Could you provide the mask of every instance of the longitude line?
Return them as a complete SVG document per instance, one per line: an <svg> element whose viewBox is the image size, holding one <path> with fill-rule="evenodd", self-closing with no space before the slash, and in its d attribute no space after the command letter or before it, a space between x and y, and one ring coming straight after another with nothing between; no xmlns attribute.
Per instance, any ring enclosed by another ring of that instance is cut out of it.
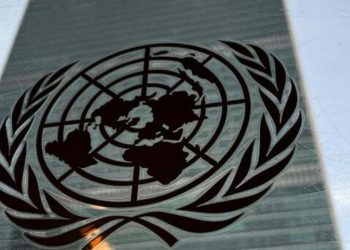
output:
<svg viewBox="0 0 350 250"><path fill-rule="evenodd" d="M170 89L168 89L167 93L170 93L174 90L184 82L184 79L181 79L173 85Z"/></svg>
<svg viewBox="0 0 350 250"><path fill-rule="evenodd" d="M199 151L201 150L198 149L194 146L188 142L186 142L185 145L188 149L197 154L199 154L199 156L210 164L215 167L216 166L219 164L212 158L206 154Z"/></svg>
<svg viewBox="0 0 350 250"><path fill-rule="evenodd" d="M208 103L204 105L203 106L203 107L208 108L215 107L219 107L225 105L233 105L245 103L245 99L236 99L238 100L234 100L228 101L224 103L222 102ZM196 105L194 108L196 109L201 108L202 108L202 105Z"/></svg>
<svg viewBox="0 0 350 250"><path fill-rule="evenodd" d="M74 172L74 169L72 168L70 169L60 176L57 180L59 182L61 182Z"/></svg>
<svg viewBox="0 0 350 250"><path fill-rule="evenodd" d="M141 97L142 99L146 99L147 95L148 74L149 66L150 48L148 47L145 48L144 62L143 75L142 82ZM139 176L140 174L140 166L134 166L133 177L133 183L131 193L131 202L136 202L138 197Z"/></svg>
<svg viewBox="0 0 350 250"><path fill-rule="evenodd" d="M148 75L149 66L150 48L148 47L145 48L144 63L143 72L142 85L141 94L141 98L146 98L147 93Z"/></svg>
<svg viewBox="0 0 350 250"><path fill-rule="evenodd" d="M184 82L184 79L181 79L173 85L167 92L167 93L171 93L173 91L178 87ZM200 63L203 65L204 65L210 60L214 57L210 55Z"/></svg>
<svg viewBox="0 0 350 250"><path fill-rule="evenodd" d="M88 75L84 73L82 74L81 75L81 76L90 82L95 86L97 87L107 94L114 98L118 98L118 95L117 95L109 89L107 88L102 84L95 79L92 78Z"/></svg>
<svg viewBox="0 0 350 250"><path fill-rule="evenodd" d="M80 120L69 120L71 121L57 122L46 123L42 126L47 127L53 127L61 125L63 122L63 125L71 125L83 122ZM83 121L85 123L94 121L93 120L92 118L88 118Z"/></svg>
<svg viewBox="0 0 350 250"><path fill-rule="evenodd" d="M131 193L131 202L133 202L137 201L138 192L139 180L140 170L140 166L135 166L134 168L133 177L133 181Z"/></svg>
<svg viewBox="0 0 350 250"><path fill-rule="evenodd" d="M102 143L93 150L92 150L90 154L93 154L99 151L100 150L110 142L107 141L105 141ZM118 131L113 134L113 135L109 138L114 139L121 134L124 130L122 129Z"/></svg>
<svg viewBox="0 0 350 250"><path fill-rule="evenodd" d="M214 56L210 55L200 63L203 65L205 65L208 61L212 59L213 57Z"/></svg>

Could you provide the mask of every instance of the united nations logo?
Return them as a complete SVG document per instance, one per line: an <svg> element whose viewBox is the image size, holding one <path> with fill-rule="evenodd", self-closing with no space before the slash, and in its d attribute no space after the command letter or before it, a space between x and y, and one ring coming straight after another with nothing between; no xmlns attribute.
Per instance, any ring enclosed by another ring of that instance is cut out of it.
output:
<svg viewBox="0 0 350 250"><path fill-rule="evenodd" d="M250 206L265 196L270 191L277 176L283 172L293 157L296 147L296 140L301 132L303 116L299 106L299 95L296 84L276 57L257 46L226 41L218 43L215 50L187 44L173 43L149 44L124 50L110 55L84 68L78 63L71 64L53 73L47 74L21 96L0 128L0 183L0 199L5 208L5 216L23 231L25 238L41 247L64 247L75 243L83 249L91 249L103 242L109 235L133 222L154 233L170 247L179 241L179 235L213 232L225 228L239 219Z"/></svg>

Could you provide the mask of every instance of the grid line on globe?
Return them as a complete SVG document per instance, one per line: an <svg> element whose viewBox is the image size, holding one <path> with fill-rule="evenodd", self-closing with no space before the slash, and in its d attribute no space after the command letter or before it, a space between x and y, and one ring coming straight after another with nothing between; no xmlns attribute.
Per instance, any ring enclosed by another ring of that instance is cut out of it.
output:
<svg viewBox="0 0 350 250"><path fill-rule="evenodd" d="M250 100L246 84L237 69L223 57L204 48L186 44L164 43L136 47L110 55L90 65L71 78L57 93L49 103L42 117L37 134L37 145L38 159L45 175L58 189L69 196L81 201L96 205L115 207L125 207L145 205L160 202L177 196L199 185L215 173L232 155L240 143L246 131L250 114ZM234 134L227 151L221 154L208 154L210 150L217 147L217 140L228 133ZM113 195L102 196L87 192L83 192L73 183L85 183L84 190L109 189ZM150 196L140 197L140 189L148 185L155 185L160 191ZM205 166L198 173L185 182L181 181L186 171L193 171L195 164ZM238 127L235 132L229 131L227 122L237 116ZM208 139L204 144L198 139L197 134L209 129ZM208 127L205 122L218 114L216 128ZM227 93L226 89L231 87L236 90L234 98ZM123 197L114 197L116 189L125 191ZM107 169L108 176L103 176L104 169ZM229 82L226 77L231 77ZM238 116L232 113L237 112Z"/></svg>

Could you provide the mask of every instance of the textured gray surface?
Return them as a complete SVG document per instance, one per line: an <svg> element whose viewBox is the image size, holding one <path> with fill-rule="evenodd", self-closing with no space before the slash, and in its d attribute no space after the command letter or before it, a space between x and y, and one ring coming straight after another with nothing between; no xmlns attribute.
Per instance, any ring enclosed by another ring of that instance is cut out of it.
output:
<svg viewBox="0 0 350 250"><path fill-rule="evenodd" d="M151 41L166 41L171 40L209 44L220 39L229 39L252 41L270 50L283 61L292 75L296 76L292 52L282 6L279 1L147 1L102 1L98 4L94 1L33 1L30 5L18 36L1 84L1 118L5 115L20 94L45 72L56 69L70 62L80 60L84 65L116 50ZM232 226L230 231L217 236L187 239L178 245L178 249L188 249L194 247L201 249L238 249L337 249L325 193L309 126L306 123L299 145L299 152L294 165L278 182L278 186L270 196L254 208L239 224ZM163 248L150 235L130 233L135 228L130 228L117 234L118 249L159 249ZM6 249L32 249L29 245L20 239L20 233L1 219L2 234L0 240L6 244Z"/></svg>

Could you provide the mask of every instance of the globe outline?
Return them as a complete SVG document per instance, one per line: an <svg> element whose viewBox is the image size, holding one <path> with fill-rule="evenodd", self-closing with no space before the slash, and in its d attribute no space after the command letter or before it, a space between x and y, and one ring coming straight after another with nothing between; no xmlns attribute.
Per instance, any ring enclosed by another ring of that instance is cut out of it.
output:
<svg viewBox="0 0 350 250"><path fill-rule="evenodd" d="M168 194L162 195L162 198L158 197L154 197L142 200L138 200L135 202L113 201L103 201L88 197L78 195L73 191L65 187L61 187L55 183L55 178L50 171L48 166L47 166L42 153L38 153L42 150L42 138L44 121L45 121L50 111L50 107L57 101L59 97L70 84L74 83L80 76L97 65L113 57L139 49L144 49L148 47L177 47L190 49L199 51L206 54L210 54L230 69L239 82L244 96L245 103L245 111L241 129L236 139L235 143L231 147L228 153L222 158L218 164L221 167L233 153L240 143L246 131L250 113L250 99L248 90L244 79L235 67L225 59L219 55L201 47L186 44L172 43L159 43L155 44L147 45L136 47L121 51L106 57L86 67L70 79L56 94L52 99L49 105L47 106L40 123L37 135L37 152L40 165L43 171L46 176L54 186L67 195L75 199L91 204L112 207L125 207L146 205L169 199L192 188L211 176L218 168L213 171L209 171L204 175L190 183L187 188L182 187ZM168 195L172 193L175 193L170 197ZM202 178L201 182L197 180Z"/></svg>

